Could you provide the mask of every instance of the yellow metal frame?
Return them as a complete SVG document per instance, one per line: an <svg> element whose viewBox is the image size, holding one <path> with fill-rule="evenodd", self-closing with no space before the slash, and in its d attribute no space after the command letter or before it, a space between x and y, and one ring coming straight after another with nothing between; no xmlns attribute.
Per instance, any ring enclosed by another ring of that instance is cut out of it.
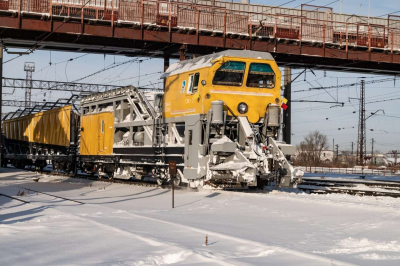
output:
<svg viewBox="0 0 400 266"><path fill-rule="evenodd" d="M167 77L163 104L163 115L165 118L182 116L194 114L206 114L211 107L211 101L221 100L230 108L235 116L247 116L250 122L254 123L258 122L261 117L264 117L267 105L273 103L280 104L281 71L274 60L270 60L239 57L226 56L214 61L212 66L169 76ZM212 81L216 71L227 61L237 61L246 63L246 69L242 86L231 86L213 85ZM246 84L250 63L265 63L270 65L275 74L275 86L272 88L255 88L247 87ZM196 73L200 73L200 79L197 92L193 94L188 93L189 76ZM241 114L237 111L237 107L241 102L245 102L249 106L247 114ZM183 90L182 82L186 81L186 86L183 93L180 92ZM204 79L206 85L201 84Z"/></svg>

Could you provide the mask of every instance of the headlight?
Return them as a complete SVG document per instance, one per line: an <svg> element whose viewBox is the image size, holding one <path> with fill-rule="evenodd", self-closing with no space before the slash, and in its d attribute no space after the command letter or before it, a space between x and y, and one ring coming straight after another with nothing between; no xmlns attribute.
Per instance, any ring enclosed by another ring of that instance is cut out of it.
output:
<svg viewBox="0 0 400 266"><path fill-rule="evenodd" d="M240 114L244 114L247 113L248 109L248 105L245 103L243 102L239 104L237 109Z"/></svg>

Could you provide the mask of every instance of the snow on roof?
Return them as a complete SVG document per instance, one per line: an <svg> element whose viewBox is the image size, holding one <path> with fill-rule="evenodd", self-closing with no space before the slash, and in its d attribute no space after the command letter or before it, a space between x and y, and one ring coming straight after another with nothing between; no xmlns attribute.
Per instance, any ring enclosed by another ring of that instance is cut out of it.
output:
<svg viewBox="0 0 400 266"><path fill-rule="evenodd" d="M226 50L221 52L220 52L195 58L174 63L166 71L166 72L161 75L161 78L166 78L171 75L175 75L178 74L211 66L213 61L220 58L225 56L232 57L239 57L260 59L271 60L275 60L270 53L264 52L253 51L245 50Z"/></svg>

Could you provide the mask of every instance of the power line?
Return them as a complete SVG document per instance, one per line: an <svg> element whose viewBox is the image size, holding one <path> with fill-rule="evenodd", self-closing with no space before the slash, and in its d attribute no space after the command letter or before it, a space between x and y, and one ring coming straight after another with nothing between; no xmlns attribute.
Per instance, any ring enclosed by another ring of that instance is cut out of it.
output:
<svg viewBox="0 0 400 266"><path fill-rule="evenodd" d="M386 115L380 114L382 115L378 115L376 116L381 116L395 118L400 118L399 116L388 115L384 114Z"/></svg>
<svg viewBox="0 0 400 266"><path fill-rule="evenodd" d="M337 86L323 87L322 86L319 88L331 89L336 88L340 89L347 88L351 86L356 86L361 83L357 82L356 82L354 83L346 84ZM391 78L389 79L383 79L368 81L364 82L367 84L380 83L385 82L392 81L396 78ZM324 93L319 93L315 94L298 98L295 100L298 100L306 98L310 98L316 96L326 94ZM317 88L311 88L304 90L299 90L291 92L293 93L306 92ZM368 98L378 98L382 96L382 95L376 95ZM400 92L391 92L393 93L383 94L384 95L386 95L400 93ZM390 99L386 101L390 101L400 99L398 98L394 99ZM374 103L370 101L366 103ZM378 102L380 101L375 101Z"/></svg>
<svg viewBox="0 0 400 266"><path fill-rule="evenodd" d="M361 82L354 82L356 83L352 83L339 85L327 87L319 87L309 88L309 90L315 90L328 89L339 88L350 87L354 86L361 85ZM368 81L364 81L364 84L372 84L385 82L392 81L395 79L393 78L385 78L387 79L383 79Z"/></svg>
<svg viewBox="0 0 400 266"><path fill-rule="evenodd" d="M152 58L144 59L135 59L137 58L133 59L119 63L114 63L106 67L95 72L78 79L71 82L75 82L80 81L87 78L98 74L103 72L117 67L131 62L135 62L147 60L149 60Z"/></svg>
<svg viewBox="0 0 400 266"><path fill-rule="evenodd" d="M382 100L374 101L366 102L366 104L377 103L382 102L386 102L400 100L400 98L394 98L390 99Z"/></svg>

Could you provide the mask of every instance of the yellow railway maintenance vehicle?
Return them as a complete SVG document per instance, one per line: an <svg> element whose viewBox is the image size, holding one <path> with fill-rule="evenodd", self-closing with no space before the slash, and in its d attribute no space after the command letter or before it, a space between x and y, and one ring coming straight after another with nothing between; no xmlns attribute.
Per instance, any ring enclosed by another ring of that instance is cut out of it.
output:
<svg viewBox="0 0 400 266"><path fill-rule="evenodd" d="M144 91L131 86L88 96L81 100L80 148L79 163L86 172L124 179L154 177L160 184L169 180L168 165L171 161L177 162L178 174L177 183L184 182L193 187L201 186L243 188L258 186L264 182L274 180L282 186L292 186L301 181L302 173L291 166L284 156L294 154L294 147L279 141L280 121L280 100L281 72L270 53L228 50L172 64L162 76L166 81L165 92Z"/></svg>

